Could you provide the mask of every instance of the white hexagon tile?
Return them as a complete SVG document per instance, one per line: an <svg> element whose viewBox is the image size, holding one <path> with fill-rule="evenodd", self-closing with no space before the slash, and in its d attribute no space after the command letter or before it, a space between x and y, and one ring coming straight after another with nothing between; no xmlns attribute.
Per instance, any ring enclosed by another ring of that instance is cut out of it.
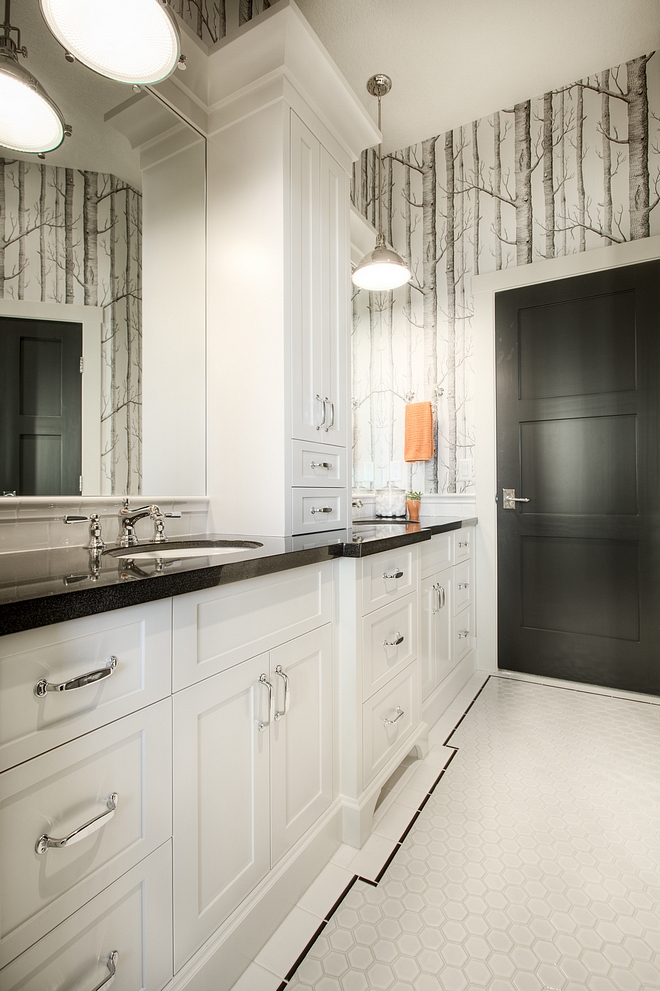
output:
<svg viewBox="0 0 660 991"><path fill-rule="evenodd" d="M660 705L492 676L449 742L459 750L377 887L358 879L287 985L291 991L622 991L660 990Z"/></svg>

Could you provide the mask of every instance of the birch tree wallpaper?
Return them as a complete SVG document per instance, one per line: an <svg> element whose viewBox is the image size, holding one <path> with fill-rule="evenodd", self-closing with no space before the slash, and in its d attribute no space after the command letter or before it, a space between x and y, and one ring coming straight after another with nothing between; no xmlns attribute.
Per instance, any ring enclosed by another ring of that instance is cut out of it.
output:
<svg viewBox="0 0 660 991"><path fill-rule="evenodd" d="M210 45L225 37L234 28L242 25L276 4L277 0L169 0L170 6L192 29L202 41Z"/></svg>
<svg viewBox="0 0 660 991"><path fill-rule="evenodd" d="M2 158L0 162L0 298L103 307L104 315L102 342L101 450L102 494L137 494L141 486L141 232L142 218L141 193L112 175Z"/></svg>
<svg viewBox="0 0 660 991"><path fill-rule="evenodd" d="M471 277L477 274L660 234L660 54L650 53L386 156L383 172L385 236L412 268L412 282L390 294L353 290L353 455L355 484L363 484L365 464L374 463L376 488L388 480L390 462L403 460L404 403L431 399L436 413L436 455L432 461L408 466L407 487L429 494L473 491L474 397ZM376 225L376 149L369 149L354 166L351 194L355 208Z"/></svg>

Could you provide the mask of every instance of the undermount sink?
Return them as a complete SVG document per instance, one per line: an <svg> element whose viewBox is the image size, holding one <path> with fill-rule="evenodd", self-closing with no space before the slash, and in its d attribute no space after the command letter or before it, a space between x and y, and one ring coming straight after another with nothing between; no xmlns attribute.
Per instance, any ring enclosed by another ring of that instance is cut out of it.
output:
<svg viewBox="0 0 660 991"><path fill-rule="evenodd" d="M204 557L232 554L242 550L256 549L262 547L263 543L257 541L243 540L214 540L169 540L165 542L133 545L129 547L119 547L108 549L103 553L112 557L136 560L158 559L163 560Z"/></svg>

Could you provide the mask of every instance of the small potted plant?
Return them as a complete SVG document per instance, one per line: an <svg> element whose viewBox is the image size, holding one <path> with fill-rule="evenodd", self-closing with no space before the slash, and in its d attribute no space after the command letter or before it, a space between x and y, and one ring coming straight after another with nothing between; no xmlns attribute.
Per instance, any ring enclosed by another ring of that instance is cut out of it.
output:
<svg viewBox="0 0 660 991"><path fill-rule="evenodd" d="M407 508L409 520L412 522L419 522L419 512L420 508L421 492L417 491L409 491L407 494Z"/></svg>

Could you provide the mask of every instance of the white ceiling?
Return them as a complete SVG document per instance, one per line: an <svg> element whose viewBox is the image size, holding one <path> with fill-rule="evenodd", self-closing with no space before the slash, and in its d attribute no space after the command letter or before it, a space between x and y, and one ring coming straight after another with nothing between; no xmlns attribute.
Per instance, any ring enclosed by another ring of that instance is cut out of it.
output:
<svg viewBox="0 0 660 991"><path fill-rule="evenodd" d="M656 0L296 0L297 4L356 93L375 116L375 100L366 93L366 79L380 71L392 76L393 88L383 103L384 147L398 149L610 67L660 47L660 2Z"/></svg>

